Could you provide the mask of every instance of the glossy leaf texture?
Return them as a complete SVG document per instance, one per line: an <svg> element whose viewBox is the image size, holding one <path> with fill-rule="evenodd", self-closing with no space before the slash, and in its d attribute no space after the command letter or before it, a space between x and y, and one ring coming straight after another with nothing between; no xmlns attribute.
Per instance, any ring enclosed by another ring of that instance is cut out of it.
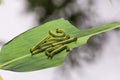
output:
<svg viewBox="0 0 120 80"><path fill-rule="evenodd" d="M44 39L48 34L49 30L55 31L58 28L62 29L66 32L65 33L71 36L76 37L78 38L77 42L73 42L69 44L67 44L70 48L71 50L76 47L81 46L87 43L88 39L92 36L105 32L112 29L117 28L120 26L120 23L118 22L116 22L109 24L101 26L97 26L89 29L84 30L80 30L75 27L70 23L68 21L61 18L61 19L54 20L46 23L42 25L35 27L19 35L4 45L1 50L0 55L0 68L4 70L7 70L19 72L25 72L38 70L47 68L59 66L64 64L64 60L67 55L68 51L67 53L65 50L61 52L56 55L51 59L47 59L47 57L44 52L42 52L36 55L31 56L30 49L32 47L36 45L36 43L37 43Z"/></svg>

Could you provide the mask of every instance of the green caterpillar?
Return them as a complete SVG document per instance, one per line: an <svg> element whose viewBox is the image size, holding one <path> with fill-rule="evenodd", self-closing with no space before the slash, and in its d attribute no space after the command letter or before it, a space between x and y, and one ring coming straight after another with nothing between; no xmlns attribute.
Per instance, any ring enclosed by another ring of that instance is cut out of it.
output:
<svg viewBox="0 0 120 80"><path fill-rule="evenodd" d="M30 49L30 51L31 53L37 49L41 47L39 46L47 41L47 40L51 38L51 36L49 34L47 37L37 44L37 45Z"/></svg>
<svg viewBox="0 0 120 80"><path fill-rule="evenodd" d="M47 58L51 58L52 60L53 56L54 56L58 53L59 53L64 50L66 49L66 51L70 51L69 47L66 45L64 44L68 44L72 42L77 41L77 37L72 37L72 38L68 35L66 35L64 31L61 29L56 29L56 33L55 33L50 30L49 31L49 35L40 42L35 46L34 47L30 49L31 55L33 55L37 54L41 52L44 52L45 50L45 55L49 57Z"/></svg>
<svg viewBox="0 0 120 80"><path fill-rule="evenodd" d="M58 41L56 42L63 41L71 38L70 37L68 34L67 36L63 37L58 37L47 40L49 41L47 42L52 41Z"/></svg>
<svg viewBox="0 0 120 80"><path fill-rule="evenodd" d="M55 41L51 41L41 44L40 47L42 47L46 46L51 45L56 42L58 41L53 40Z"/></svg>
<svg viewBox="0 0 120 80"><path fill-rule="evenodd" d="M50 53L57 48L63 45L56 45L58 46L51 47L45 50L45 55L49 57L47 58L49 58Z"/></svg>
<svg viewBox="0 0 120 80"><path fill-rule="evenodd" d="M52 59L55 54L56 56L56 54L61 52L62 51L66 49L67 52L70 51L69 47L67 45L63 45L59 47L52 51L51 53L47 52L46 51L46 55L49 56L47 57Z"/></svg>
<svg viewBox="0 0 120 80"><path fill-rule="evenodd" d="M49 29L49 34L53 37L65 37L65 32L64 31L60 29L56 29L56 33L55 33L50 30ZM60 34L55 34L58 33Z"/></svg>
<svg viewBox="0 0 120 80"><path fill-rule="evenodd" d="M30 54L34 55L37 54L46 50L48 48L53 46L50 45L48 46L46 46L35 50Z"/></svg>
<svg viewBox="0 0 120 80"><path fill-rule="evenodd" d="M67 44L72 42L77 41L77 37L72 37L74 38L71 38L67 40L62 41L57 43L53 43L52 46L54 46L62 44Z"/></svg>

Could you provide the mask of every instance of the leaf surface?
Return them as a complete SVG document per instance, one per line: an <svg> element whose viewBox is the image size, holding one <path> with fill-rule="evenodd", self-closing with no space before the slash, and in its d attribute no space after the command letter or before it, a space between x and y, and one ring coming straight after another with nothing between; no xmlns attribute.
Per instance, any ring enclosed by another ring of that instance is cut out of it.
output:
<svg viewBox="0 0 120 80"><path fill-rule="evenodd" d="M62 29L66 32L65 33L73 37L78 37L78 38L77 42L73 42L67 45L69 46L71 50L76 47L81 46L87 43L87 41L90 37L107 31L112 29L117 28L120 26L120 23L118 22L116 22L109 24L101 26L97 26L89 29L84 30L80 30L75 27L70 23L66 20L62 19L58 19L46 23L40 26L38 26L27 31L19 35L4 45L1 50L0 55L0 68L5 70L9 70L18 72L22 72L33 71L47 68L54 67L64 64L64 60L68 52L65 51L65 50L61 52L56 55L51 59L47 59L47 57L44 52L42 52L36 55L31 56L30 49L30 48L34 46L39 42L45 38L48 34L49 30L55 31L58 28Z"/></svg>

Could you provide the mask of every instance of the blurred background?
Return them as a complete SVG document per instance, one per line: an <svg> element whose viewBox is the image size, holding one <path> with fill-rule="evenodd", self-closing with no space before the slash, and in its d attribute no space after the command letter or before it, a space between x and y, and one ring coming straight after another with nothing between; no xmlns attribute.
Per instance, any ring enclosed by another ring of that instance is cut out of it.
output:
<svg viewBox="0 0 120 80"><path fill-rule="evenodd" d="M0 4L0 46L4 45L7 42L19 34L31 28L39 25L51 20L57 19L62 17L68 20L79 29L87 29L92 27L95 26L107 24L113 22L120 22L120 8L119 10L120 4L120 0L2 0ZM80 47L76 48L66 57L65 61L65 65L62 66L49 69L32 72L26 73L16 73L2 70L0 71L0 75L2 75L5 80L17 80L27 80L25 79L34 80L38 80L42 79L47 80L54 80L52 79L61 80L112 80L120 80L120 68L119 70L120 64L120 49L119 51L120 45L120 41L119 43L120 37L120 32L119 28L93 37L88 41L87 45Z"/></svg>

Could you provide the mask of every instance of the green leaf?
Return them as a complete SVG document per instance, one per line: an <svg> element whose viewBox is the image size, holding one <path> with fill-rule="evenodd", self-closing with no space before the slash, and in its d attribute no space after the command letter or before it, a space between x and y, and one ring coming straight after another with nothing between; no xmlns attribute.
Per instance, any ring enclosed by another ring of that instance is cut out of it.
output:
<svg viewBox="0 0 120 80"><path fill-rule="evenodd" d="M2 0L0 0L0 5L2 2Z"/></svg>
<svg viewBox="0 0 120 80"><path fill-rule="evenodd" d="M18 71L20 72L33 71L47 68L54 67L64 64L64 60L68 52L65 51L65 50L61 52L56 55L51 59L47 59L47 55L46 57L45 52L42 52L36 55L31 56L30 49L32 47L36 45L36 43L37 43L44 39L48 34L49 30L55 31L58 28L63 29L65 32L67 34L74 37L74 36L78 37L78 38L77 42L73 42L67 45L69 46L71 50L76 47L84 45L90 37L107 31L110 30L111 30L120 26L120 23L118 22L116 22L109 24L101 26L97 26L90 29L82 30L80 30L76 28L66 20L62 19L58 19L46 23L42 25L31 29L21 34L10 41L3 46L0 53L0 68L5 70Z"/></svg>

